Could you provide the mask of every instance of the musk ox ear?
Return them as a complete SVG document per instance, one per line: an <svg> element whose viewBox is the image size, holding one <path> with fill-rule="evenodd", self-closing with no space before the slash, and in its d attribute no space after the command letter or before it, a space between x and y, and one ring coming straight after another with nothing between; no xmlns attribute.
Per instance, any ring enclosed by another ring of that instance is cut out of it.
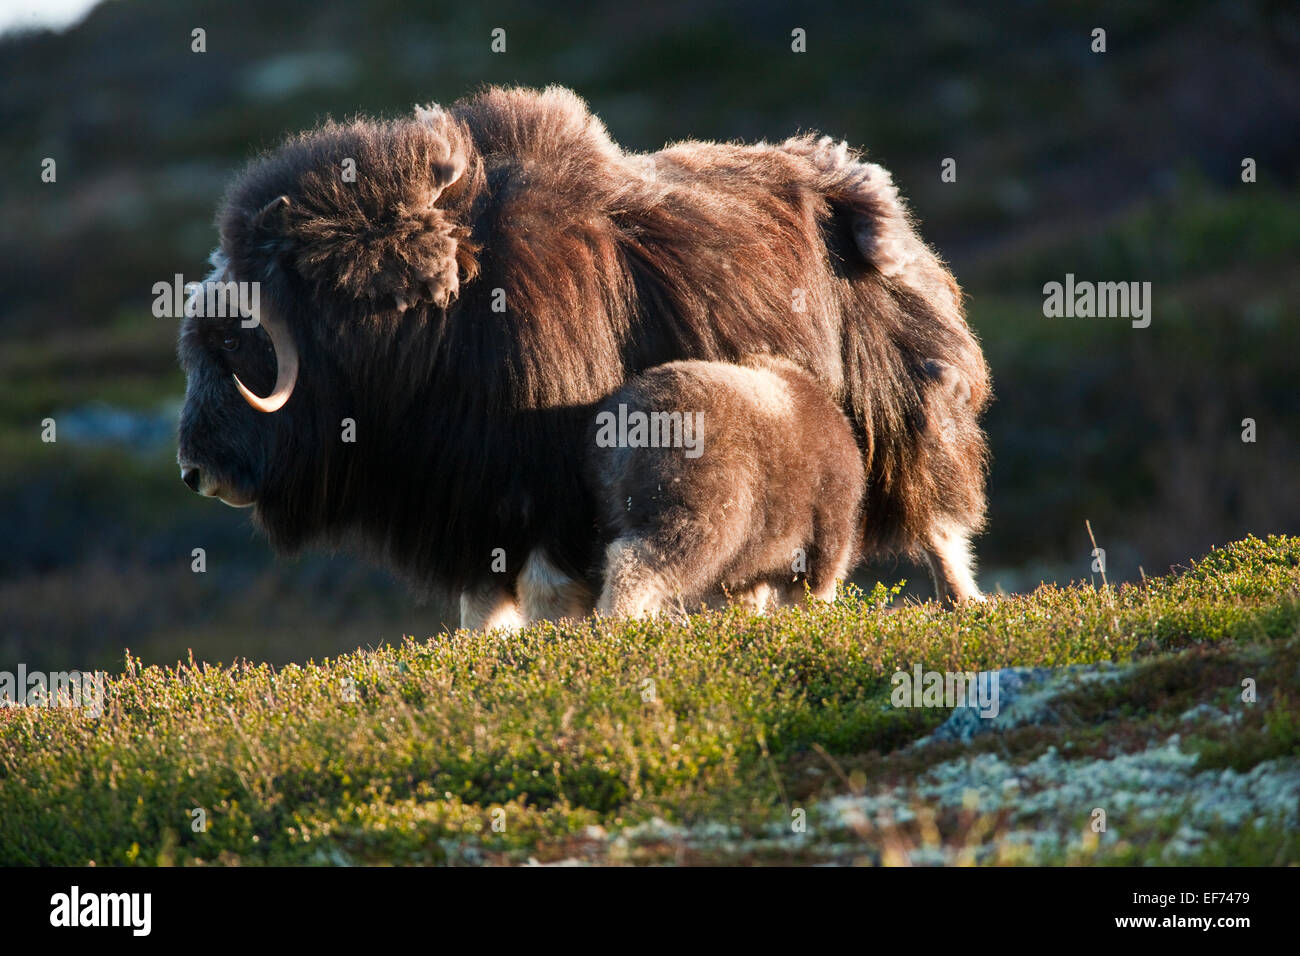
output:
<svg viewBox="0 0 1300 956"><path fill-rule="evenodd" d="M293 264L304 278L378 311L394 309L399 312L426 303L445 309L459 294L461 275L475 273L467 226L458 204L448 208L445 195L464 180L469 163L463 137L444 112L423 111L413 119L383 123L363 121L318 131L310 155L315 167L300 174L293 200L279 207ZM335 161L320 163L322 154Z"/></svg>
<svg viewBox="0 0 1300 956"><path fill-rule="evenodd" d="M273 228L279 218L278 214L291 203L287 195L281 195L267 204L252 217L251 227L255 230Z"/></svg>

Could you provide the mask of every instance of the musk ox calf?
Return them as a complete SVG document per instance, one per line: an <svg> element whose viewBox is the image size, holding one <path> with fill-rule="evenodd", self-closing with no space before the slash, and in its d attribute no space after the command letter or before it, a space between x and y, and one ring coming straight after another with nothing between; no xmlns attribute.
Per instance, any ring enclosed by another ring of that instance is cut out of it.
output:
<svg viewBox="0 0 1300 956"><path fill-rule="evenodd" d="M194 490L254 509L255 520L280 552L313 544L351 547L387 564L422 588L459 595L465 626L511 623L578 612L593 605L604 580L602 530L582 473L592 409L636 374L674 360L736 361L749 354L772 353L799 364L842 406L852 425L869 491L859 521L857 549L865 557L900 551L929 560L941 595L955 599L975 595L967 542L984 518L985 442L977 421L989 395L987 370L950 273L918 237L888 173L842 145L807 134L772 146L682 142L651 154L627 154L571 91L493 88L447 109L427 108L401 119L330 124L294 137L254 162L233 181L218 212L220 241L209 282L259 282L259 325L213 315L186 315L178 346L188 385L178 441L182 477Z"/></svg>
<svg viewBox="0 0 1300 956"><path fill-rule="evenodd" d="M686 360L662 365L637 376L602 404L596 418L588 470L602 528L609 537L599 612L620 616L691 610L732 597L762 611L769 601L791 602L802 598L805 585L821 600L833 600L837 582L848 575L859 536L858 520L864 486L860 453L849 421L818 380L789 360L757 355L741 365Z"/></svg>

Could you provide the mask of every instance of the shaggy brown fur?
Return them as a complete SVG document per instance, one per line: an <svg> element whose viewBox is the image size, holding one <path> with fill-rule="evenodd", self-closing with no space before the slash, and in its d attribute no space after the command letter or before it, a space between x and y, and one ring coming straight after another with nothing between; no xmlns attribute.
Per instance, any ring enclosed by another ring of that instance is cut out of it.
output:
<svg viewBox="0 0 1300 956"><path fill-rule="evenodd" d="M775 146L684 142L647 156L624 153L570 91L494 88L445 110L432 108L405 119L331 124L298 136L252 164L232 185L219 213L221 251L235 280L261 280L263 305L284 320L297 346L301 369L292 399L272 415L254 412L235 393L231 370L252 388L275 379L263 329L246 331L244 349L223 352L209 319L185 320L179 350L190 384L180 434L181 458L240 501L256 501L256 518L278 548L293 549L312 541L356 545L425 586L452 589L491 618L512 602L529 603L520 576L529 567L558 594L566 579L598 591L605 542L594 530L595 506L580 479L591 409L635 373L677 359L734 362L754 352L782 355L808 370L844 408L854 426L869 490L859 529L864 556L900 551L931 556L942 592L958 597L974 592L963 542L983 522L985 446L977 419L989 396L987 370L949 272L917 236L887 172L828 140L805 135ZM354 419L356 442L340 442L340 421ZM946 387L933 369L950 369L962 388ZM341 177L345 158L355 160L356 182ZM507 571L495 571L496 548L505 550ZM276 216L257 216L282 195Z"/></svg>
<svg viewBox="0 0 1300 956"><path fill-rule="evenodd" d="M850 424L819 382L792 362L768 356L748 360L745 366L694 361L668 363L639 375L603 403L600 412L623 421L637 414L680 415L685 425L677 431L651 426L640 447L600 445L601 427L594 429L589 471L598 501L602 524L614 537L607 551L605 582L598 606L601 613L636 616L670 610L687 611L732 595L762 610L770 598L787 602L803 599L805 584L818 599L833 600L837 582L849 572L858 536L858 519L864 485L860 454ZM689 428L698 419L699 435Z"/></svg>

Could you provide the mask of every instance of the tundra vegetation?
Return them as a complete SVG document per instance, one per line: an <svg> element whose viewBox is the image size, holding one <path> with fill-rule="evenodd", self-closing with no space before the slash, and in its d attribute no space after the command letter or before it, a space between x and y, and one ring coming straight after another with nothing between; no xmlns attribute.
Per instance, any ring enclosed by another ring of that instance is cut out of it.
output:
<svg viewBox="0 0 1300 956"><path fill-rule="evenodd" d="M515 635L459 631L280 668L257 663L145 665L133 655L109 683L104 717L40 708L0 709L0 859L7 863L120 864L647 862L1297 863L1300 853L1295 787L1300 775L1300 538L1249 538L1213 552L1184 572L1114 589L1052 586L951 611L896 599L898 588L852 589L835 601L755 616L737 607L693 615L686 623L598 619L533 626ZM1027 723L964 740L917 743L949 717L947 710L890 707L890 675L917 662L934 671L1082 665L1105 676L1065 690ZM1033 785L1007 796L1006 780L1032 781L1045 760L1059 778L1111 769L1104 792L1035 805ZM1003 767L1002 778L971 785L953 802L925 783L943 768L985 761ZM1182 768L1153 794L1153 772ZM1098 806L1107 811L1104 832L1091 827Z"/></svg>

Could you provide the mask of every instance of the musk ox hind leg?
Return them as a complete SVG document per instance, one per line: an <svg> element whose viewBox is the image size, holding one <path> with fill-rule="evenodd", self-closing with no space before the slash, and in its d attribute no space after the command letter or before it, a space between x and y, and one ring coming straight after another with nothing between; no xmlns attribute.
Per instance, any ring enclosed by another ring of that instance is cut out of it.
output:
<svg viewBox="0 0 1300 956"><path fill-rule="evenodd" d="M973 560L970 549L971 530L954 525L939 524L931 530L932 538L923 550L930 568L938 600L948 606L967 600L980 601L985 600L976 583L973 571Z"/></svg>
<svg viewBox="0 0 1300 956"><path fill-rule="evenodd" d="M962 372L951 364L934 358L923 363L922 370L926 383L923 396L928 421L927 438L934 453L931 466L940 479L935 509L930 514L917 549L929 566L935 587L936 598L947 607L966 600L984 600L974 578L970 539L984 522L984 505L982 463L983 445L972 405L972 389Z"/></svg>
<svg viewBox="0 0 1300 956"><path fill-rule="evenodd" d="M848 330L861 348L848 350L849 407L868 443L873 493L864 514L861 537L865 556L878 557L900 552L929 561L940 600L948 604L980 597L971 569L969 539L984 523L987 444L977 421L989 398L988 370L977 341L963 318L960 289L946 267L916 234L914 223L887 169L866 161L842 142L806 135L786 141L780 148L810 165L815 174L814 182L835 212L836 230L830 233L850 264L857 258L874 269L853 279ZM918 397L924 407L925 434L913 432L911 412ZM894 374L879 375L892 362ZM872 422L875 412L889 413Z"/></svg>

